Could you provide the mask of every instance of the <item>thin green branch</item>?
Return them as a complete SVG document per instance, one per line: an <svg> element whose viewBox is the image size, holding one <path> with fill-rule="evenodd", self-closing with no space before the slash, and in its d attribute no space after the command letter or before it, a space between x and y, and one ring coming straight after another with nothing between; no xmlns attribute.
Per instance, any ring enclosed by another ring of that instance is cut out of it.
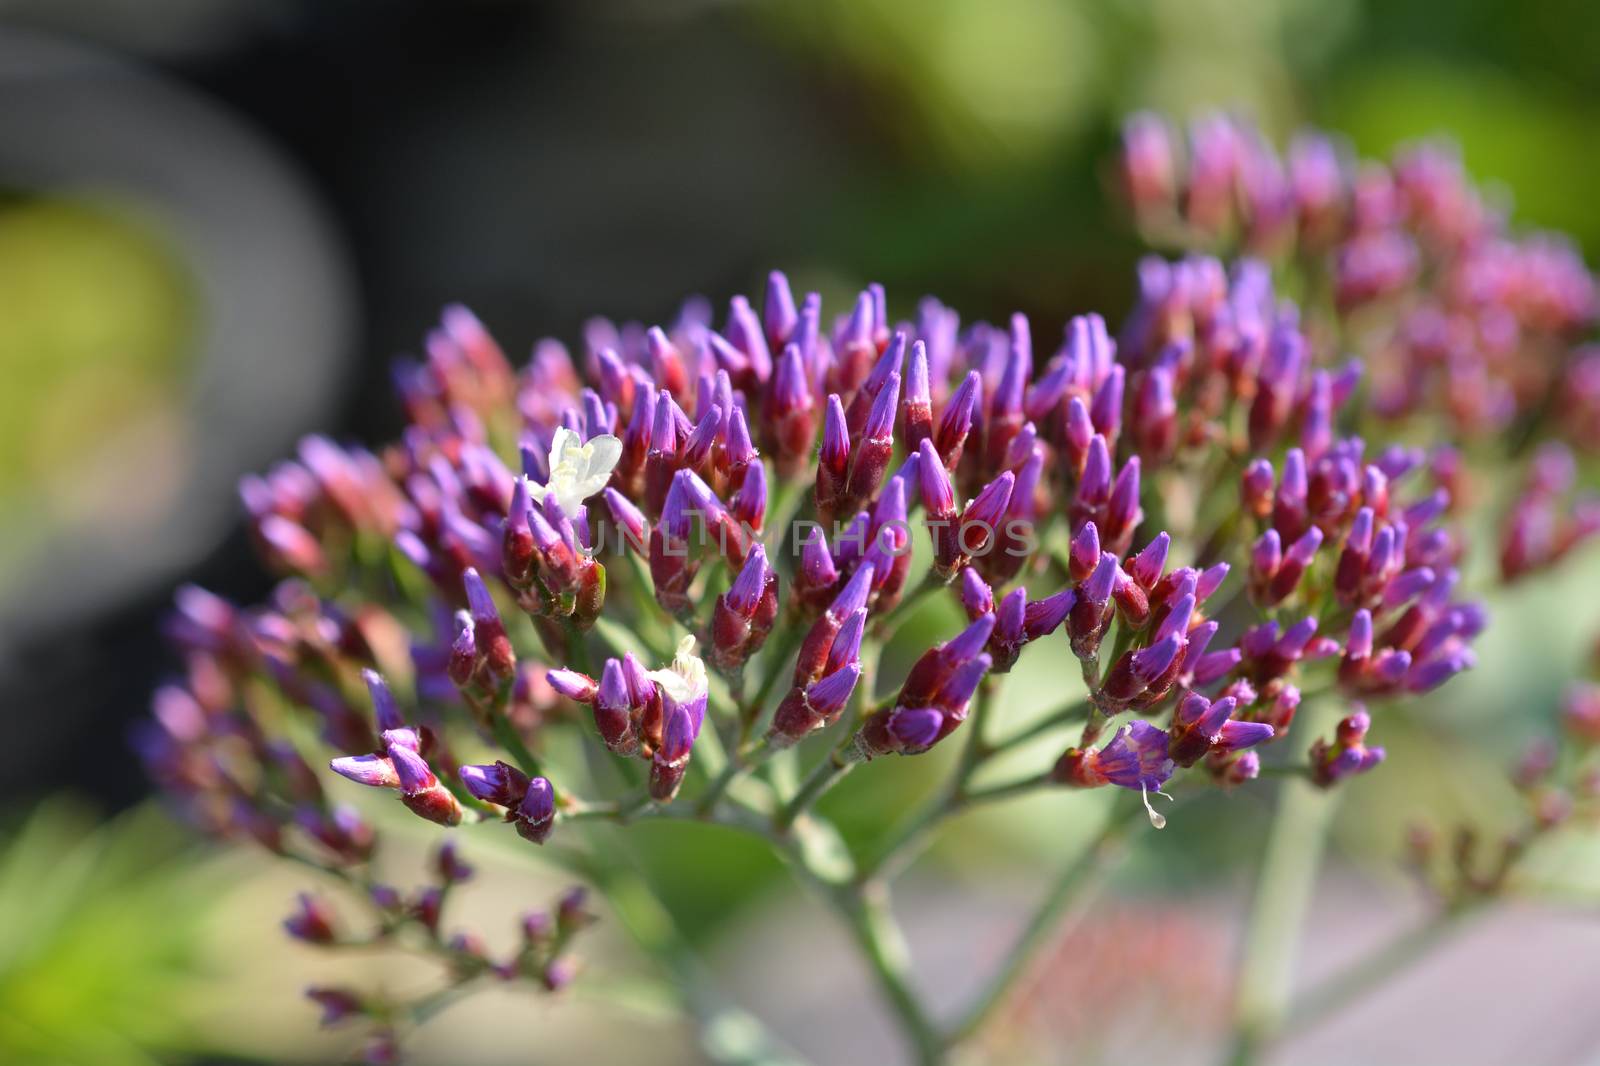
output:
<svg viewBox="0 0 1600 1066"><path fill-rule="evenodd" d="M1262 1044L1271 1039L1283 1025L1302 925L1310 903L1338 793L1319 789L1307 780L1291 777L1283 782L1256 887L1240 966L1230 1062L1242 1066L1255 1062ZM1338 713L1330 703L1315 704L1305 724L1308 735L1323 736Z"/></svg>
<svg viewBox="0 0 1600 1066"><path fill-rule="evenodd" d="M1107 876L1128 829L1138 821L1126 813L1126 803L1114 804L1102 829L1079 856L1060 873L1041 901L995 973L980 991L947 1036L946 1044L954 1045L974 1035L1028 970L1038 953L1055 934L1068 913L1085 906L1092 890Z"/></svg>
<svg viewBox="0 0 1600 1066"><path fill-rule="evenodd" d="M836 905L865 956L882 993L899 1022L919 1066L935 1066L944 1061L944 1046L933 1023L912 984L909 948L890 908L887 889L879 882L842 889L834 893Z"/></svg>
<svg viewBox="0 0 1600 1066"><path fill-rule="evenodd" d="M835 749L815 766L800 788L774 819L774 827L779 833L784 832L820 797L858 763L845 758L841 749Z"/></svg>

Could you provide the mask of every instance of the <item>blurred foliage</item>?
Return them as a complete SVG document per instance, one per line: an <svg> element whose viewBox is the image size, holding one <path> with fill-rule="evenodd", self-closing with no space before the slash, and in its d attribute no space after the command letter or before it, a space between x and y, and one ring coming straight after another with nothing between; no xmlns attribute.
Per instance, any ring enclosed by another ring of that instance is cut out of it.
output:
<svg viewBox="0 0 1600 1066"><path fill-rule="evenodd" d="M0 542L26 534L39 535L71 497L74 469L92 460L130 424L168 412L181 399L195 308L184 268L162 234L131 213L91 200L54 195L0 197L0 389Z"/></svg>
<svg viewBox="0 0 1600 1066"><path fill-rule="evenodd" d="M184 1003L199 979L195 966L201 923L216 885L185 856L183 834L151 809L140 808L97 826L93 815L68 800L43 803L0 846L0 1061L10 1066L146 1066L185 1046L185 1032L194 1019L185 1016Z"/></svg>

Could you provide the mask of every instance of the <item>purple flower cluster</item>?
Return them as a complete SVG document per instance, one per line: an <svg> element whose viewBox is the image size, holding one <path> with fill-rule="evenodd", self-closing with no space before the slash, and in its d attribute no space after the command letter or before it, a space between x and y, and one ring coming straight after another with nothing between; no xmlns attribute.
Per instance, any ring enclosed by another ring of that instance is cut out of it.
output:
<svg viewBox="0 0 1600 1066"><path fill-rule="evenodd" d="M1143 233L1155 243L1201 249L1234 249L1293 264L1331 296L1329 309L1340 320L1380 339L1369 345L1372 407L1383 416L1443 416L1465 433L1503 430L1516 418L1540 411L1556 395L1594 395L1594 370L1571 345L1600 314L1600 289L1571 243L1550 234L1518 235L1468 176L1450 146L1431 142L1401 148L1388 163L1357 161L1333 138L1314 132L1297 136L1282 156L1249 124L1221 114L1201 118L1181 137L1160 117L1142 113L1126 124L1119 166L1123 189ZM1191 272L1179 287L1211 289L1212 282ZM1198 293L1170 298L1191 303Z"/></svg>
<svg viewBox="0 0 1600 1066"><path fill-rule="evenodd" d="M1381 699L1428 691L1471 664L1485 612L1456 594L1463 544L1451 521L1457 470L1450 453L1376 446L1353 434L1360 366L1335 369L1258 261L1146 263L1134 313L1117 340L1097 314L1070 318L1054 351L1037 355L1031 322L967 323L931 297L897 321L876 285L830 323L815 293L796 300L783 274L772 274L760 306L735 296L719 327L702 301L662 329L591 321L578 357L546 340L519 371L469 313L450 308L421 361L396 371L408 424L399 441L375 454L313 438L298 459L243 487L253 532L270 564L289 573L265 608L243 610L196 589L182 591L170 631L190 671L162 692L140 746L153 773L197 826L347 871L368 869L376 835L349 807L329 802L317 763L441 826L498 819L538 845L573 817L633 817L694 790L713 734L727 773L698 791L699 812L714 812L730 776L838 724L834 765L925 752L956 732L1032 644L1070 653L1085 687L1087 723L1048 776L1060 785L1155 791L1189 767L1228 787L1256 777L1264 743L1284 741L1302 697ZM897 684L874 678L887 633L928 595L965 614L966 626L917 654ZM1309 775L1328 785L1377 763L1364 711L1310 747ZM555 729L591 730L620 764L638 794L599 801L595 776L546 741ZM292 927L305 940L335 935L313 906Z"/></svg>

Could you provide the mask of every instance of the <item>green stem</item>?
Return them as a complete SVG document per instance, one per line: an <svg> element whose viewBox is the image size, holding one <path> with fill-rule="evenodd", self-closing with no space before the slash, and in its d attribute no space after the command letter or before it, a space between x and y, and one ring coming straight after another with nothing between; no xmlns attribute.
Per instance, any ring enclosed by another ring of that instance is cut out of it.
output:
<svg viewBox="0 0 1600 1066"><path fill-rule="evenodd" d="M774 820L774 827L779 833L784 832L823 794L858 763L843 758L840 750L836 749L819 762L794 796L782 809Z"/></svg>
<svg viewBox="0 0 1600 1066"><path fill-rule="evenodd" d="M992 750L993 754L1000 754L1021 746L1060 726L1073 723L1085 718L1093 709L1093 703L1086 699L1077 701L1047 714L1013 735L995 743Z"/></svg>
<svg viewBox="0 0 1600 1066"><path fill-rule="evenodd" d="M717 804L739 774L755 770L778 750L771 747L763 739L746 751L735 750L720 773L709 785L697 803L697 810L702 814L707 814L714 810Z"/></svg>
<svg viewBox="0 0 1600 1066"><path fill-rule="evenodd" d="M1338 794L1318 788L1306 780L1291 778L1284 780L1255 891L1239 970L1231 1061L1238 1066L1255 1062L1262 1044L1278 1032L1285 1018L1301 928L1308 911ZM1307 722L1306 735L1322 736L1338 714L1330 703L1316 704Z"/></svg>
<svg viewBox="0 0 1600 1066"><path fill-rule="evenodd" d="M1129 826L1136 823L1125 814L1125 803L1116 803L1112 808L1102 829L1079 856L1062 871L1041 901L995 973L984 986L949 1035L948 1042L953 1045L974 1035L1029 969L1039 951L1055 936L1063 920L1071 911L1084 909L1092 890L1107 876Z"/></svg>
<svg viewBox="0 0 1600 1066"><path fill-rule="evenodd" d="M1052 775L1048 772L1032 775L1014 781L965 792L961 801L963 806L968 806L996 801L1020 795L1053 784Z"/></svg>
<svg viewBox="0 0 1600 1066"><path fill-rule="evenodd" d="M945 1061L944 1046L933 1023L911 984L911 959L903 934L893 917L886 888L878 881L836 892L834 902L864 954L887 1003L895 1015L919 1066L937 1066Z"/></svg>
<svg viewBox="0 0 1600 1066"><path fill-rule="evenodd" d="M798 650L808 628L791 619L782 627L777 639L769 643L760 663L762 679L755 693L740 707L741 731L746 738L761 718L762 712L774 689L780 680L791 676L791 672L786 668L789 660Z"/></svg>

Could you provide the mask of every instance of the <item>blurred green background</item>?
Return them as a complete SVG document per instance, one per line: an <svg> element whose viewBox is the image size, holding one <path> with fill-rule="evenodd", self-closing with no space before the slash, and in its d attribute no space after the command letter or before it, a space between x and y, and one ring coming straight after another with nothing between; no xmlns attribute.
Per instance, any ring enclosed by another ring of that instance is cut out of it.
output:
<svg viewBox="0 0 1600 1066"><path fill-rule="evenodd" d="M570 341L590 313L654 320L686 293L752 291L772 265L831 295L882 280L898 314L932 291L973 319L1029 311L1041 336L1080 310L1126 311L1138 251L1108 192L1106 164L1123 114L1147 106L1181 117L1217 106L1244 111L1280 137L1307 122L1343 132L1364 155L1443 131L1524 224L1568 230L1593 260L1600 247L1600 22L1589 3L1398 0L833 0L599 3L166 0L129 11L107 0L29 0L0 13L0 109L28 108L39 78L72 84L73 62L39 73L28 61L41 41L124 63L164 87L154 109L204 106L294 175L308 214L357 283L345 299L359 332L337 349L327 430L374 442L397 426L384 369L451 299L473 305L512 352L551 332ZM326 965L276 931L298 881L253 859L209 854L149 812L122 738L156 679L173 668L153 636L168 587L185 575L246 599L265 588L235 525L215 522L174 573L132 549L115 561L127 581L108 592L60 554L76 524L115 524L146 484L194 476L154 437L120 432L143 422L184 424L241 385L206 325L257 289L249 240L226 271L200 255L184 207L200 186L176 183L155 203L103 172L72 170L87 113L65 110L52 141L0 154L0 692L10 728L0 773L0 1062L327 1061L343 1047L318 1035L297 991ZM1558 694L1600 625L1599 566L1583 559L1497 599L1480 670L1414 714L1381 723L1392 766L1353 789L1337 833L1354 895L1386 900L1406 818L1511 817L1502 766L1553 719ZM755 932L758 919L808 931L825 921L793 896L777 865L750 842L700 828L660 825L633 843L684 929L765 1005L798 1013L850 959ZM1033 876L1070 855L1087 810L1040 798L963 819L917 871L911 927L929 929L935 968L993 949L986 936L1024 901ZM1210 903L1173 916L1156 956L1225 956L1232 858L1255 854L1265 821L1249 795L1186 807L1183 827L1139 855L1121 883L1158 905L1179 892ZM652 1038L662 1061L692 1061L696 1052L670 1023L635 1012L622 1019L581 997L571 1010L532 1009L543 1051L507 1053L529 1023L525 1004L464 1008L419 1055L427 1061L558 1061L593 1040L602 1058ZM856 843L871 841L938 779L930 757L855 775L824 802ZM489 913L558 883L484 838ZM1187 1016L1162 995L1204 1006L1219 977L1187 987L1142 986L1171 1024L1154 1041L1178 1049ZM835 1061L867 1061L893 1047L860 1008L847 1013ZM1576 894L1600 889L1600 858L1579 847L1551 860L1550 875ZM814 976L789 999L763 991L773 954L794 951ZM1033 656L1011 693L1016 708L1053 702L1058 679ZM223 441L179 435L186 456L235 478L245 464ZM111 448L134 476L109 489L93 477ZM1494 1061L1496 1044L1467 1026L1463 1062ZM596 970L629 965L619 937L601 938ZM1090 1062L1121 1045L1052 1035ZM18 158L52 151L64 161L47 182ZM303 426L289 409L271 448L283 453ZM930 611L905 637L925 640L948 622ZM298 373L286 353L259 360L265 375ZM1084 974L1068 969L1060 995L1081 997ZM247 218L254 202L243 189L231 203ZM161 521L198 521L170 506ZM215 146L194 140L196 166Z"/></svg>

